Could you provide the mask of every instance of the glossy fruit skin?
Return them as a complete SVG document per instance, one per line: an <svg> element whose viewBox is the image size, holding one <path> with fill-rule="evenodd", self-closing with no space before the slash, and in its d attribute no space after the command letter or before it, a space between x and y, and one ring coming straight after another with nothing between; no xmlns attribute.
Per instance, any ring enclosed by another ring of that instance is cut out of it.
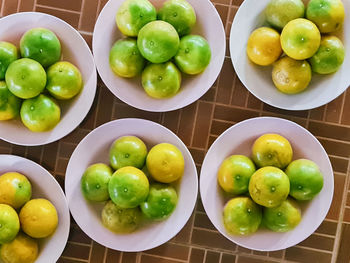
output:
<svg viewBox="0 0 350 263"><path fill-rule="evenodd" d="M177 94L181 86L181 74L177 67L170 61L165 63L159 64L149 64L142 73L142 85L144 89L149 96L153 98L160 99L168 98L172 97Z"/></svg>
<svg viewBox="0 0 350 263"><path fill-rule="evenodd" d="M307 19L311 20L316 24L319 29L321 33L329 33L337 30L341 28L344 22L345 12L343 4L341 0L310 0L307 7L306 14Z"/></svg>
<svg viewBox="0 0 350 263"><path fill-rule="evenodd" d="M256 171L252 176L249 183L249 192L251 197L256 203L265 207L275 207L280 205L287 197L289 193L290 189L290 183L287 175L283 171L278 168L270 166L266 166Z"/></svg>
<svg viewBox="0 0 350 263"><path fill-rule="evenodd" d="M143 57L138 49L136 39L128 38L116 41L110 52L109 59L109 63L112 70L116 75L127 78L131 78L141 74L142 71L146 63L146 61Z"/></svg>
<svg viewBox="0 0 350 263"><path fill-rule="evenodd" d="M280 34L275 30L271 28L266 27L262 27L253 31L250 36L248 40L247 47L247 54L249 59L254 63L258 65L265 66L270 65L279 58L282 53L280 38Z"/></svg>
<svg viewBox="0 0 350 263"><path fill-rule="evenodd" d="M40 198L41 199L33 199L27 202L22 208L19 214L20 224L21 222L21 228L25 233L31 237L36 238L44 238L49 236L54 233L57 227L58 223L58 216L57 211L54 205L48 200Z"/></svg>
<svg viewBox="0 0 350 263"><path fill-rule="evenodd" d="M32 98L40 94L44 89L46 85L47 80L46 73L43 67L39 63L34 60L26 58L22 58L11 63L6 72L5 79L9 90L16 96L23 99L27 99Z"/></svg>
<svg viewBox="0 0 350 263"><path fill-rule="evenodd" d="M135 136L123 136L116 139L113 143L110 148L109 156L111 165L113 169L117 170L123 167L130 166L137 167L135 168L141 169L144 165L146 160L147 152L147 148L144 142L139 138Z"/></svg>
<svg viewBox="0 0 350 263"><path fill-rule="evenodd" d="M143 57L153 63L163 63L169 60L174 56L175 56L178 50L180 42L179 36L177 32L174 27L170 24L166 22L158 20L149 23L142 28L138 34L137 43L138 48Z"/></svg>
<svg viewBox="0 0 350 263"><path fill-rule="evenodd" d="M26 100L22 103L22 106L20 111L21 119L24 125L30 130L34 132L45 132L51 130L59 123L60 119L60 108L56 102L51 98L45 95L41 94L34 98Z"/></svg>
<svg viewBox="0 0 350 263"><path fill-rule="evenodd" d="M151 149L147 157L146 162L147 167L153 179L159 182L164 183L170 183L175 181L179 179L183 176L185 163L184 158L181 151L175 146L171 144L167 143L158 144Z"/></svg>
<svg viewBox="0 0 350 263"><path fill-rule="evenodd" d="M22 174L15 172L8 172L0 176L0 203L7 204L16 209L20 208L27 202L31 199L32 193L32 188L31 184L27 178Z"/></svg>
<svg viewBox="0 0 350 263"><path fill-rule="evenodd" d="M209 45L207 41L202 37L198 35L188 35L180 38L180 44L179 49L177 53L174 58L175 59L175 63L180 70L181 71L187 74L193 75L198 74L204 71L209 64L211 59L211 50Z"/></svg>
<svg viewBox="0 0 350 263"><path fill-rule="evenodd" d="M54 64L48 68L47 73L47 83L46 88L52 96L58 99L63 100L67 100L72 98L78 94L81 90L83 86L83 82L81 74L78 68L72 64L65 61L61 61Z"/></svg>
<svg viewBox="0 0 350 263"><path fill-rule="evenodd" d="M278 29L282 29L288 22L295 19L304 17L305 12L305 8L304 3L300 0L271 0L267 6L265 10L265 14L267 22L274 27Z"/></svg>
<svg viewBox="0 0 350 263"><path fill-rule="evenodd" d="M255 164L259 167L270 166L274 166L282 169L286 167L292 160L293 156L293 152L292 147L288 140L282 136L278 134L264 134L255 140L252 149L252 158Z"/></svg>
<svg viewBox="0 0 350 263"><path fill-rule="evenodd" d="M81 182L81 187L84 197L88 200L97 202L101 202L109 200L108 184L113 173L111 168L105 164L101 163L95 163L97 164L90 165L85 171L82 177Z"/></svg>
<svg viewBox="0 0 350 263"><path fill-rule="evenodd" d="M315 24L308 20L303 18L299 18L289 22L283 29L281 35L281 45L284 52L290 57L297 60L303 60L312 57L317 51L320 45L321 37L320 31L318 29Z"/></svg>
<svg viewBox="0 0 350 263"><path fill-rule="evenodd" d="M0 257L4 263L34 263L38 256L39 250L37 241L22 233L19 233L15 239L12 242L2 245L0 249Z"/></svg>
<svg viewBox="0 0 350 263"><path fill-rule="evenodd" d="M289 164L286 170L286 173L289 178L290 182L290 195L297 200L305 201L313 199L323 188L323 176L316 163L310 160L304 159L298 159Z"/></svg>
<svg viewBox="0 0 350 263"><path fill-rule="evenodd" d="M20 41L20 46L21 56L24 58L30 58L38 62L45 68L50 66L60 60L61 56L61 45L59 40L55 34L51 31L47 29L43 28L34 28L27 31L22 37Z"/></svg>
<svg viewBox="0 0 350 263"><path fill-rule="evenodd" d="M291 230L299 224L301 220L301 211L296 201L290 198L282 202L279 206L271 208L263 208L263 224L268 228L273 231L278 232L286 232Z"/></svg>
<svg viewBox="0 0 350 263"><path fill-rule="evenodd" d="M287 56L285 56L274 63L272 73L272 79L275 86L278 90L286 94L296 94L301 92L305 90L308 86L311 80L312 76L312 72L311 67L306 60L295 60Z"/></svg>
<svg viewBox="0 0 350 263"><path fill-rule="evenodd" d="M2 81L0 81L0 121L3 121L12 119L16 118L19 114L20 109L22 100L11 93L7 87L6 82Z"/></svg>
<svg viewBox="0 0 350 263"><path fill-rule="evenodd" d="M345 54L345 49L343 44L340 39L334 36L322 36L320 47L313 57L310 58L309 61L314 72L320 74L330 74L336 72L341 66L344 60Z"/></svg>
<svg viewBox="0 0 350 263"><path fill-rule="evenodd" d="M149 182L145 174L140 170L134 167L128 166L119 169L113 174L110 180L108 188L110 197L113 202L118 206L122 208L134 208L136 207L146 200L149 192Z"/></svg>
<svg viewBox="0 0 350 263"><path fill-rule="evenodd" d="M195 11L191 5L187 1L183 0L168 0L163 3L163 6L159 9L158 14L158 19L170 23L176 30L180 36L189 35L193 27L196 23L196 16Z"/></svg>
<svg viewBox="0 0 350 263"><path fill-rule="evenodd" d="M15 238L20 228L20 222L18 216L16 212L11 206L4 204L0 204L0 226L1 224L0 231L0 245L10 242Z"/></svg>
<svg viewBox="0 0 350 263"><path fill-rule="evenodd" d="M138 207L132 208L122 208L117 205L111 201L108 201L104 207L101 214L102 220L103 225L110 230L116 233L130 233L136 230L140 224L142 219L142 213Z"/></svg>
<svg viewBox="0 0 350 263"><path fill-rule="evenodd" d="M125 0L119 8L116 15L116 22L119 29L125 36L136 37L143 26L152 21L156 20L157 14L155 7L147 0Z"/></svg>
<svg viewBox="0 0 350 263"><path fill-rule="evenodd" d="M163 220L169 217L175 209L177 204L178 198L176 191L173 187L169 185L159 184L152 184L150 188L149 194L145 202L140 205L141 210L146 217L153 220Z"/></svg>
<svg viewBox="0 0 350 263"><path fill-rule="evenodd" d="M247 197L237 197L232 199L225 205L223 213L223 219L224 225L226 229L230 234L237 235L249 235L255 233L258 229L260 225L262 217L262 212L261 207L254 203L251 198Z"/></svg>
<svg viewBox="0 0 350 263"><path fill-rule="evenodd" d="M5 78L5 74L7 69L10 64L19 58L17 47L11 43L3 41L0 41L0 80L4 80Z"/></svg>
<svg viewBox="0 0 350 263"><path fill-rule="evenodd" d="M231 155L223 161L218 171L217 175L219 184L225 192L237 195L243 194L248 192L249 181L251 177L254 173L256 171L254 163L247 157L243 155Z"/></svg>

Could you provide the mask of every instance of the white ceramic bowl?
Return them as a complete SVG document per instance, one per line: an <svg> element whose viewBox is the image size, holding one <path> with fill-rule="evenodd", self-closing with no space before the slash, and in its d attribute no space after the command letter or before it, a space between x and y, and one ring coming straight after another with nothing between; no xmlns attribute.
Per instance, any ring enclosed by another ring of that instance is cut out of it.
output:
<svg viewBox="0 0 350 263"><path fill-rule="evenodd" d="M44 168L32 161L24 158L12 155L0 155L0 175L1 175L7 172L18 172L26 176L31 183L32 187L32 198L44 198L49 200L55 207L58 213L59 222L56 230L53 235L47 238L39 240L39 256L35 263L41 263L56 262L61 255L66 245L70 228L70 218L68 206L65 196L60 186L52 175ZM3 263L1 259L0 263Z"/></svg>
<svg viewBox="0 0 350 263"><path fill-rule="evenodd" d="M198 181L196 167L190 153L182 141L172 132L166 128L156 123L150 121L139 119L122 119L109 122L99 127L86 136L77 147L72 155L67 168L65 183L66 194L70 210L75 220L80 227L90 238L103 245L112 249L123 251L141 251L153 248L166 242L177 234L182 228L188 220L191 215L195 205L198 191ZM86 201L81 193L80 183L82 175L87 167L92 164L99 162L109 164L109 149L114 140L121 136L133 135L138 137L144 141L149 151L152 146L164 142L170 143L178 147L181 151L185 160L185 168L184 175L179 184L177 192L179 197L177 206L174 212L167 220L143 226L139 229L132 233L123 235L114 233L109 230L102 225L101 214L104 203L91 203Z"/></svg>
<svg viewBox="0 0 350 263"><path fill-rule="evenodd" d="M142 87L140 77L129 79L119 77L112 72L109 65L109 52L115 42L123 37L116 25L115 18L118 8L125 0L110 0L105 6L101 12L95 26L93 37L93 51L96 64L99 73L103 81L113 94L126 103L132 106L143 110L157 112L162 112L174 110L187 106L198 99L208 91L215 81L219 74L223 64L226 46L226 40L224 28L220 17L210 0L186 0L194 7L197 17L197 23L190 34L198 34L206 38L211 48L212 56L210 64L202 74L190 77L182 74L182 82L180 92L172 98L166 99L155 99L148 96ZM160 8L165 0L150 0L155 7Z"/></svg>
<svg viewBox="0 0 350 263"><path fill-rule="evenodd" d="M57 126L49 132L37 133L32 132L23 125L20 118L10 121L4 121L0 122L0 138L11 143L30 146L47 144L60 139L74 130L83 120L90 109L95 96L97 77L96 70L92 54L86 42L78 32L71 26L59 18L46 14L34 12L25 12L7 16L0 19L0 41L6 41L11 42L19 48L19 41L23 34L29 29L37 27L42 27L50 29L57 35L60 40L62 48L62 60L70 62L77 66L81 71L84 84L83 91L71 100L66 101L58 100L61 110L61 120Z"/></svg>
<svg viewBox="0 0 350 263"><path fill-rule="evenodd" d="M253 64L248 58L246 54L246 47L249 36L255 29L265 24L264 10L270 0L245 0L240 7L236 15L232 25L230 37L230 52L232 61L236 72L240 80L251 93L264 102L278 108L290 110L305 110L315 108L323 105L333 100L345 91L350 86L350 76L349 72L350 64L350 32L349 28L350 22L350 1L343 1L344 6L347 13L345 18L344 25L345 29L344 32L338 32L337 35L342 40L346 50L346 54L344 62L342 66L336 73L328 75L323 75L313 74L311 82L309 86L304 92L294 95L289 95L279 92L272 82L272 66L264 67Z"/></svg>
<svg viewBox="0 0 350 263"><path fill-rule="evenodd" d="M201 171L200 180L200 193L205 210L212 223L225 237L243 247L255 250L266 251L271 251L284 249L293 246L302 241L312 234L322 222L326 216L332 201L334 185L332 167L327 154L317 139L308 131L294 122L278 118L268 117L260 117L246 120L234 125L217 138L210 148L204 160ZM217 182L217 172L223 160L233 154L242 154L247 156L251 156L251 148L254 142L257 138L266 133L277 133L288 139L292 146L294 155L293 160L301 158L309 159L313 161L319 166L324 178L324 185L322 190L313 200L301 205L302 215L302 219L298 226L291 231L284 233L278 233L265 229L259 229L256 233L245 237L230 235L225 229L222 218L223 209L225 204L228 199L224 199L223 192Z"/></svg>

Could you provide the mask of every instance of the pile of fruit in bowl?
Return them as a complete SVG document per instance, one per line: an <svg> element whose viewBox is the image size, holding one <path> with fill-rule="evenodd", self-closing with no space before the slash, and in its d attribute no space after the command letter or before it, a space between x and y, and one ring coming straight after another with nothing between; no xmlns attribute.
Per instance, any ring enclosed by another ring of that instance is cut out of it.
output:
<svg viewBox="0 0 350 263"><path fill-rule="evenodd" d="M34 263L39 254L39 244L41 239L50 237L55 231L58 225L58 215L55 206L49 200L42 198L31 199L32 195L32 187L30 182L26 176L17 172L8 172L0 176L0 259L5 263Z"/></svg>
<svg viewBox="0 0 350 263"><path fill-rule="evenodd" d="M345 55L345 49L343 43L335 34L340 31L343 25L345 13L343 4L341 0L310 0L305 8L303 0L271 0L264 11L268 26L259 27L251 33L247 45L247 54L250 60L254 63L261 66L273 65L272 74L272 79L274 84L279 91L288 94L295 94L304 91L308 86L312 78L312 73L325 75L334 73L340 68L343 63Z"/></svg>
<svg viewBox="0 0 350 263"><path fill-rule="evenodd" d="M302 218L301 210L299 205L313 199L323 189L323 176L316 163L307 159L298 159L293 161L293 150L291 145L287 139L278 134L269 133L261 136L253 142L252 151L252 158L242 155L233 155L226 158L222 163L217 174L218 183L224 191L229 200L226 204L223 211L223 220L225 228L230 234L237 235L249 235L255 233L260 227L264 227L276 232L286 232L291 230L297 226Z"/></svg>
<svg viewBox="0 0 350 263"><path fill-rule="evenodd" d="M51 130L58 124L61 118L61 110L59 105L55 100L69 100L76 96L83 89L83 81L82 76L78 68L69 62L65 61L60 61L61 57L61 44L55 33L48 29L44 28L32 28L26 32L21 38L19 46L19 51L14 44L4 41L0 42L0 121L10 120L20 116L23 123L30 131L37 132L43 132Z"/></svg>
<svg viewBox="0 0 350 263"><path fill-rule="evenodd" d="M81 191L87 201L92 202L103 202L104 206L101 216L103 225L112 231L118 233L130 233L136 230L144 222L160 221L168 218L176 208L178 199L176 186L184 172L184 158L180 150L174 145L167 143L162 143L155 145L148 151L144 142L139 138L135 136L122 136L113 142L110 148L109 157L110 161L109 165L102 163L96 163L89 166L85 171L81 179Z"/></svg>
<svg viewBox="0 0 350 263"><path fill-rule="evenodd" d="M180 91L182 77L181 72L188 75L194 75L202 73L210 63L211 57L211 50L209 44L202 36L190 34L192 29L196 22L196 16L195 11L191 5L185 0L169 0L164 2L161 8L157 11L155 7L147 0L126 0L119 8L116 15L116 22L119 29L127 38L121 39L116 42L110 50L109 63L112 70L116 75L127 78L131 78L141 74L142 76L142 86L147 94L151 97L159 99L172 97Z"/></svg>

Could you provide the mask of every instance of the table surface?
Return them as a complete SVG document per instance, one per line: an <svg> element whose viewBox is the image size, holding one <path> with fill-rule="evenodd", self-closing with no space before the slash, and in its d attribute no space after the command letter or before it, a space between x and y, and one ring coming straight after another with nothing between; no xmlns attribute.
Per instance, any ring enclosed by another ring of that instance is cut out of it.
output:
<svg viewBox="0 0 350 263"><path fill-rule="evenodd" d="M270 262L316 262L320 263L337 262L341 263L350 261L350 203L349 180L350 134L350 89L329 104L313 110L293 112L274 108L263 103L248 92L236 76L227 50L221 74L211 89L199 100L183 109L166 113L154 113L146 112L130 107L114 97L99 78L97 93L93 106L85 120L74 132L57 142L39 147L23 147L10 144L0 140L0 153L12 154L26 157L37 162L50 171L63 188L66 167L70 156L80 140L92 130L105 122L119 118L132 117L148 119L162 124L174 131L189 148L197 165L198 172L208 147L221 133L232 125L247 118L262 116L276 116L292 120L304 126L316 136L328 152L334 171L335 190L332 206L325 220L314 234L297 246L281 251L267 253L249 250L238 246L226 239L215 230L205 213L199 200L191 218L181 232L169 242L157 248L140 253L124 253L108 249L93 241L84 234L73 220L69 240L59 263L177 263L183 262L198 263L247 263ZM1 16L24 11L39 11L58 16L80 31L91 47L92 33L95 21L106 0L0 0ZM226 30L227 42L232 21L239 6L243 0L212 0L220 15Z"/></svg>

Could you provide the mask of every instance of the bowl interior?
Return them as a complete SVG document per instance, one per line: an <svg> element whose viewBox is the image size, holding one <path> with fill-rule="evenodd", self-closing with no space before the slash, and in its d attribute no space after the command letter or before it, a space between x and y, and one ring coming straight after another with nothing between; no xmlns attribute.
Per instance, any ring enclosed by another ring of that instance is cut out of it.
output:
<svg viewBox="0 0 350 263"><path fill-rule="evenodd" d="M315 108L330 102L346 90L350 84L350 76L347 71L350 67L350 52L347 52L342 66L335 74L325 75L313 74L311 82L306 90L300 94L290 95L284 94L278 91L273 84L271 75L272 70L272 66L264 67L253 64L248 58L246 54L246 47L249 36L256 28L266 25L265 21L264 10L270 0L253 1L255 0L245 0L239 9L232 24L230 39L230 52L232 61L236 72L241 81L249 91L261 100L268 104L279 108L291 110L303 110ZM344 29L335 34L342 40L346 50L350 50L350 31ZM346 14L344 25L345 29L350 23L350 14ZM350 1L342 1L346 10L350 10Z"/></svg>
<svg viewBox="0 0 350 263"><path fill-rule="evenodd" d="M270 251L284 249L300 242L313 233L318 227L324 219L328 211L332 201L334 185L332 168L327 154L321 145L315 137L305 129L293 122L282 119L269 117L263 117L246 120L233 126L226 131L213 143L206 156L201 170L200 181L200 192L204 207L211 221L214 225L225 237L241 246L256 250L265 251ZM257 138L266 133L277 133L288 139L292 146L293 150L293 160L304 158L312 160L319 166L324 178L324 186L320 193L312 200L301 205L302 215L302 219L299 225L291 231L284 233L277 233L264 229L260 229L252 235L245 237L231 235L225 230L222 219L222 214L224 206L229 199L224 197L224 193L217 182L217 172L223 160L233 154L240 154L251 156L251 148L254 142Z"/></svg>
<svg viewBox="0 0 350 263"><path fill-rule="evenodd" d="M44 198L49 200L55 206L58 213L59 223L57 228L53 235L47 238L39 240L39 256L35 263L56 262L64 249L67 241L70 227L70 218L68 206L65 196L60 186L51 174L41 166L27 159L21 157L10 155L0 155L0 175L9 172L18 172L26 175L32 186L32 198ZM0 263L3 263L1 259Z"/></svg>
<svg viewBox="0 0 350 263"><path fill-rule="evenodd" d="M105 124L96 129L83 139L73 153L67 168L65 183L66 194L71 212L75 220L84 232L93 239L99 243L110 248L123 251L140 251L150 249L164 243L177 234L185 224L191 215L196 201L198 185L197 173L195 165L191 155L186 147L178 137L166 128L153 122L139 119L122 119ZM123 135L133 135L138 137L145 142L149 150L153 146L159 143L164 142L173 144L179 148L183 154L185 161L185 168L184 175L177 188L179 198L177 206L174 212L167 220L150 224L146 226L142 226L133 233L123 235L114 233L110 231L102 225L101 217L101 213L104 203L94 203L86 201L83 196L80 189L80 183L81 177L87 167L92 164L99 162L109 164L109 149L114 140Z"/></svg>
<svg viewBox="0 0 350 263"><path fill-rule="evenodd" d="M95 95L97 76L94 61L90 50L85 41L75 29L62 20L50 15L39 13L27 12L25 13L19 13L5 17L0 19L0 41L7 41L13 43L19 48L20 39L27 30L37 27L44 27L50 29L57 35L60 40L62 48L62 60L70 62L78 67L81 72L84 83L84 87L80 94L70 100L64 101L58 101L61 108L61 120L57 126L51 131L42 133L34 133L28 130L22 123L19 117L15 120L0 122L0 138L15 144L26 145L43 145L58 140L66 135L76 128L85 117L91 106Z"/></svg>
<svg viewBox="0 0 350 263"><path fill-rule="evenodd" d="M197 22L191 34L198 34L206 38L211 48L212 56L210 64L202 74L194 76L186 76L182 73L182 82L180 92L172 98L159 100L149 97L142 88L140 77L129 79L119 77L114 74L110 68L109 63L109 53L111 48L115 42L123 37L116 25L115 18L117 11L124 0L111 0L106 4L99 17L96 23L93 38L93 51L97 68L102 79L111 92L120 99L130 105L143 110L160 112L173 110L181 108L193 102L199 98L212 86L220 72L224 59L226 42L224 29L220 17L215 8L209 0L188 0L195 10L197 18ZM165 0L150 0L158 9Z"/></svg>

